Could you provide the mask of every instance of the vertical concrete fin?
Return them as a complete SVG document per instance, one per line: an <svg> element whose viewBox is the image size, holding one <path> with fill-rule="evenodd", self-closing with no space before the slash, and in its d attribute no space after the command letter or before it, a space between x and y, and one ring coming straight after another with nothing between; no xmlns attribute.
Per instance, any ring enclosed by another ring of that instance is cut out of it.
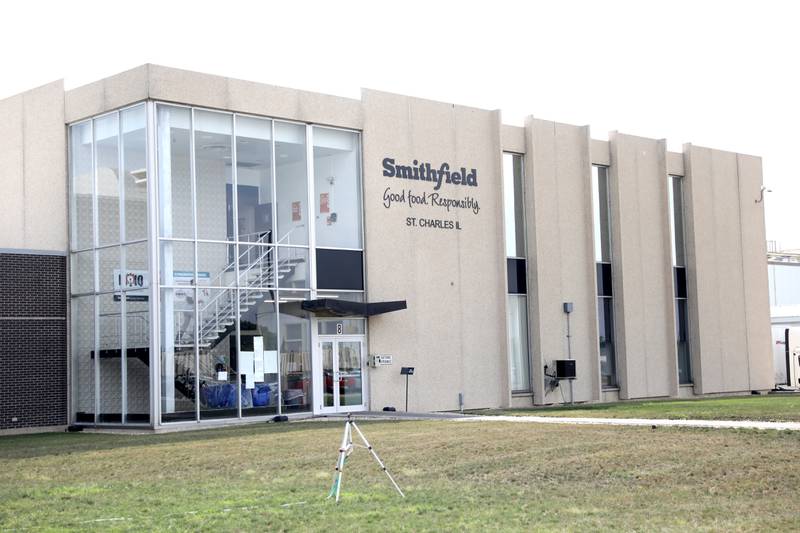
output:
<svg viewBox="0 0 800 533"><path fill-rule="evenodd" d="M610 196L612 236L612 271L617 331L617 353L621 398L655 397L672 395L676 352L672 286L665 143L655 140L614 133L610 135L611 151L611 173Z"/></svg>
<svg viewBox="0 0 800 533"><path fill-rule="evenodd" d="M670 158L667 148L667 140L661 138L658 142L659 170L664 169L661 177L662 191L662 203L665 208L662 212L664 216L663 223L667 229L666 238L663 242L665 255L667 259L663 264L665 278L670 281L664 285L666 299L668 304L666 320L672 331L677 332L676 317L674 271L672 257L673 240L671 219L673 215L670 209L670 194L671 180L669 176ZM673 333L673 342L671 348L666 349L669 395L676 398L679 394L679 373L676 335Z"/></svg>
<svg viewBox="0 0 800 533"><path fill-rule="evenodd" d="M761 158L737 153L737 167L739 180L741 229L742 267L744 278L744 294L746 321L749 385L750 390L760 390L771 389L775 384L769 318L768 278L766 256L766 241L764 211L765 200L761 199L762 175Z"/></svg>
<svg viewBox="0 0 800 533"><path fill-rule="evenodd" d="M500 193L497 199L497 205L493 206L498 213L502 213L504 208L503 151L503 133L502 114L500 110L495 110L491 113L494 124L493 133L491 140L493 150L496 155L494 163L494 174L499 177L497 185ZM498 353L502 356L498 363L500 370L500 382L501 406L507 407L511 406L511 369L507 334L501 338L502 346ZM505 257L505 216L500 216L500 225L502 238L495 240L493 253L500 257ZM508 284L507 275L507 268L502 268L502 275L498 276L495 291L499 294L507 293ZM501 303L503 311L500 320L505 327L506 332L508 329L507 319L508 315L507 305L508 301L505 297Z"/></svg>
<svg viewBox="0 0 800 533"><path fill-rule="evenodd" d="M695 394L702 394L713 389L707 378L711 373L706 364L713 356L706 357L706 351L713 351L712 346L706 346L702 333L709 327L715 327L714 321L707 325L706 313L702 312L706 300L714 300L712 293L715 289L709 285L701 289L700 282L706 272L698 272L698 266L708 261L703 244L708 246L709 240L713 242L713 232L710 236L706 219L708 206L703 204L703 199L707 197L706 190L709 181L703 178L697 149L688 142L683 145L684 169L684 205L685 239L687 276L688 338L694 389Z"/></svg>
<svg viewBox="0 0 800 533"><path fill-rule="evenodd" d="M771 388L771 357L769 349L769 305L767 297L766 248L762 205L754 203L759 196L761 181L760 160L728 152L685 145L687 231L686 236L688 267L687 271L690 343L695 391L700 394L746 391L755 388Z"/></svg>
<svg viewBox="0 0 800 533"><path fill-rule="evenodd" d="M539 166L536 161L536 157L542 148L535 138L535 125L538 121L532 116L528 116L525 121L524 191L524 212L526 228L528 311L529 335L529 349L531 360L531 377L535 404L543 404L545 400L544 390L545 384L542 353L543 349L540 311L537 303L540 299L538 277L540 257L538 250L538 233L536 225L537 214L536 209L537 194L535 177L539 171Z"/></svg>
<svg viewBox="0 0 800 533"><path fill-rule="evenodd" d="M552 367L554 360L567 358L570 349L576 364L578 378L572 386L576 402L600 399L599 362L597 339L596 291L594 267L591 190L591 147L588 128L530 118L526 123L527 155L527 210L529 270L529 306L531 319L533 372L535 379L535 401L539 403L562 402L562 390L548 392L542 389L545 381L543 370L545 364ZM563 302L571 302L575 305L569 317L571 337L569 346L567 336L567 316L563 311Z"/></svg>

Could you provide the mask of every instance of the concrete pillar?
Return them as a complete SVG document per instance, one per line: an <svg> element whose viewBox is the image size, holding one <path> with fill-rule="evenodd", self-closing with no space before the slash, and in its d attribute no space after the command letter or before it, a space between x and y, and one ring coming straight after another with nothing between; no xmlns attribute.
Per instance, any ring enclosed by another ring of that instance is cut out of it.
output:
<svg viewBox="0 0 800 533"><path fill-rule="evenodd" d="M535 404L562 402L562 397L569 401L569 385L562 381L563 390L548 391L545 387L544 365L548 365L548 373L552 373L555 359L567 359L567 317L563 310L563 302L573 302L574 310L570 317L572 357L576 360L577 379L573 383L574 401L600 400L600 374L598 346L596 289L594 268L590 141L588 127L580 127L529 118L526 122L526 214L528 263L529 311Z"/></svg>
<svg viewBox="0 0 800 533"><path fill-rule="evenodd" d="M611 217L612 271L616 333L617 371L622 399L677 395L678 387L673 284L669 214L669 193L666 166L666 143L662 141L614 133L610 135L611 155L609 198Z"/></svg>
<svg viewBox="0 0 800 533"><path fill-rule="evenodd" d="M769 311L763 203L754 202L760 197L761 167L759 158L695 146L688 144L684 146L686 230L690 344L695 392L701 394L744 391L771 388L774 384L770 344Z"/></svg>

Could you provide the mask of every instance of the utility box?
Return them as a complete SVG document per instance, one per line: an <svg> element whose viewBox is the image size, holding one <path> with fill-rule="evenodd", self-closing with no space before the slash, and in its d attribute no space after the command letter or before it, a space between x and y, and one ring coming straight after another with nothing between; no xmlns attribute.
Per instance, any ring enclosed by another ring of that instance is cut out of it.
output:
<svg viewBox="0 0 800 533"><path fill-rule="evenodd" d="M560 380L572 380L576 379L576 369L575 360L567 359L569 360L565 360L556 360L556 378Z"/></svg>

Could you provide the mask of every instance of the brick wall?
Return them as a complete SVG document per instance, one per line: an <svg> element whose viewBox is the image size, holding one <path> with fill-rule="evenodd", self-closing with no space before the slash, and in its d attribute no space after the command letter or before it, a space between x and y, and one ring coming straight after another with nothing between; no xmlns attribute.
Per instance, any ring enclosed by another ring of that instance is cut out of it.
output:
<svg viewBox="0 0 800 533"><path fill-rule="evenodd" d="M67 401L66 257L53 255L15 254L0 253L0 429L23 428L42 426L63 425L68 423Z"/></svg>

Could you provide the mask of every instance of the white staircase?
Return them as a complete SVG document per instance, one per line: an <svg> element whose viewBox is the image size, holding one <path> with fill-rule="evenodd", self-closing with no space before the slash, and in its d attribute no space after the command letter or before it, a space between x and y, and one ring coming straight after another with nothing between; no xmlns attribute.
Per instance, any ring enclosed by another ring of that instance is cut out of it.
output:
<svg viewBox="0 0 800 533"><path fill-rule="evenodd" d="M199 333L198 346L202 348L212 347L228 334L229 330L235 323L237 304L241 313L245 313L264 297L264 293L274 291L279 282L292 277L300 264L306 263L306 258L301 254L308 249L302 248L282 248L282 257L278 257L278 248L264 245L270 234L264 234L242 251L237 259L231 262L211 279L210 286L226 286L231 284L229 278L236 273L238 262L240 292L238 299L236 288L224 289L216 289L216 294L200 306L198 315ZM181 346L180 339L176 339L176 347Z"/></svg>

